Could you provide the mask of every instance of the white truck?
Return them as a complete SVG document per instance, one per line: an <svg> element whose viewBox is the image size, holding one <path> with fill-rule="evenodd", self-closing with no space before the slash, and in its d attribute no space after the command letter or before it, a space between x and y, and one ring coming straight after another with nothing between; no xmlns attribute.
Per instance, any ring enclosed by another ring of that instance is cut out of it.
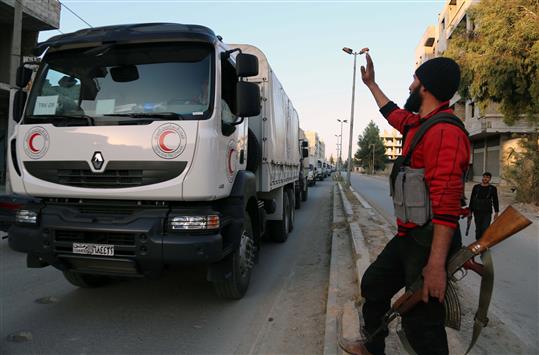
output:
<svg viewBox="0 0 539 355"><path fill-rule="evenodd" d="M220 296L233 299L242 298L247 289L263 236L284 243L294 224L295 187L299 178L301 156L307 153L300 147L298 115L263 53L251 45L227 45L211 30L202 26L165 23L152 23L92 28L57 36L37 45L36 55L44 54L27 100L22 88L15 94L12 115L17 124L9 143L9 175L13 193L32 197L34 201L17 210L16 221L8 232L10 248L27 254L27 267L54 266L63 272L67 280L78 287L96 287L105 283L110 276L158 276L164 269L199 263L209 266L207 276ZM18 87L26 87L32 72L23 66L18 71Z"/></svg>

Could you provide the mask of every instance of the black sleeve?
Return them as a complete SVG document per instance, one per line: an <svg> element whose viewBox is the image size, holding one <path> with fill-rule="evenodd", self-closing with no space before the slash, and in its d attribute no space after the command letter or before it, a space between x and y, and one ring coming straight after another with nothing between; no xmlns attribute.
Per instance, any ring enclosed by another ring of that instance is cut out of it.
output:
<svg viewBox="0 0 539 355"><path fill-rule="evenodd" d="M493 208L494 206L494 210L497 214L499 211L499 206L498 195L496 187L492 186L493 190L492 198Z"/></svg>
<svg viewBox="0 0 539 355"><path fill-rule="evenodd" d="M470 198L469 207L470 212L473 212L473 205L475 201L476 197L477 189L477 185L474 185L472 190Z"/></svg>
<svg viewBox="0 0 539 355"><path fill-rule="evenodd" d="M387 119L390 113L397 109L398 109L398 107L393 101L389 101L388 103L379 109L380 113Z"/></svg>

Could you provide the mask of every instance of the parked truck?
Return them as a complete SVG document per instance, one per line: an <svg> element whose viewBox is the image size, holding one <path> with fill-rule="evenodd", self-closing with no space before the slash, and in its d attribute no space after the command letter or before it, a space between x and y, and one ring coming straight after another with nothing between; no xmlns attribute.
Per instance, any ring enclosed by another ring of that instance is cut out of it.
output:
<svg viewBox="0 0 539 355"><path fill-rule="evenodd" d="M263 237L284 243L293 227L297 183L300 175L301 150L298 115L262 51L251 45L227 45L207 27L166 23L151 23L90 28L54 37L37 45L36 56L44 54L28 97L22 89L15 94L12 115L18 123L9 141L8 166L12 191L34 199L17 211L15 224L8 231L11 249L26 253L28 267L53 266L62 271L68 281L79 287L98 287L111 276L156 277L165 269L190 264L208 265L207 277L221 297L239 299L247 290ZM17 85L25 88L31 77L31 71L22 66L18 72Z"/></svg>

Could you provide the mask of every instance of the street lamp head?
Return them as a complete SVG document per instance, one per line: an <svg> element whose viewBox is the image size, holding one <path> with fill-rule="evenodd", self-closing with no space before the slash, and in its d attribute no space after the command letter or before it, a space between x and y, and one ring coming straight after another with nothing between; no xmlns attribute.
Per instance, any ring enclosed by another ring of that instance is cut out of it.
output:
<svg viewBox="0 0 539 355"><path fill-rule="evenodd" d="M353 50L350 48L346 47L345 46L342 50L347 53L349 54L353 54Z"/></svg>
<svg viewBox="0 0 539 355"><path fill-rule="evenodd" d="M359 53L360 55L365 53L368 52L369 52L369 48L365 47L366 48L361 49Z"/></svg>

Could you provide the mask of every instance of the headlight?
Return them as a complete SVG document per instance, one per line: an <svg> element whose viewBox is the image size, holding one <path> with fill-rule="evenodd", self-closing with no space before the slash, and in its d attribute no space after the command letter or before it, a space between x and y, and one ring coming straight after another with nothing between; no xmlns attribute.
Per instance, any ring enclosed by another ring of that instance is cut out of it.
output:
<svg viewBox="0 0 539 355"><path fill-rule="evenodd" d="M37 211L21 209L16 212L16 217L15 219L17 223L26 224L37 224L38 222L38 213Z"/></svg>
<svg viewBox="0 0 539 355"><path fill-rule="evenodd" d="M169 218L169 230L210 230L219 229L220 223L219 216L215 215L209 215L205 216L174 216Z"/></svg>

